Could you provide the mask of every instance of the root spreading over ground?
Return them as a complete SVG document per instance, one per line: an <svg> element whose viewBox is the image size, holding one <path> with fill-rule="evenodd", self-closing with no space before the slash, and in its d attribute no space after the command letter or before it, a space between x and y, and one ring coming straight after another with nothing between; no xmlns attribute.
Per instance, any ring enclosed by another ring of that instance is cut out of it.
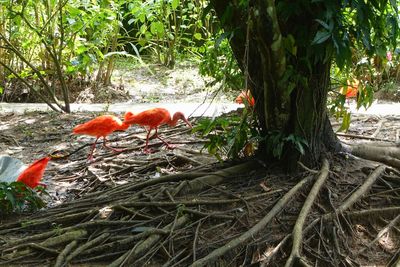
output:
<svg viewBox="0 0 400 267"><path fill-rule="evenodd" d="M74 144L68 152L76 152L68 158L55 162L51 171L54 184L73 184L61 203L41 212L20 218L9 218L0 225L0 266L63 266L84 264L88 266L199 266L248 266L255 264L263 266L333 266L384 265L395 266L400 263L400 172L389 162L378 163L342 154L334 155L321 161L321 168L313 170L303 168L300 174L289 176L255 159L239 162L216 163L212 159L197 152L203 141L190 136L184 127L161 130L164 138L179 146L173 152L161 149L162 144L153 139L151 145L160 151L151 155L141 153L144 132L140 129L120 135L110 142L126 148L125 152L113 153L99 149L96 153L96 162L90 165L86 163L86 149L90 144L82 146ZM70 137L60 137L64 143L72 142ZM61 196L53 195L53 201L57 202ZM9 142L21 143L20 138ZM355 155L358 147L351 147ZM397 154L390 154L395 160Z"/></svg>

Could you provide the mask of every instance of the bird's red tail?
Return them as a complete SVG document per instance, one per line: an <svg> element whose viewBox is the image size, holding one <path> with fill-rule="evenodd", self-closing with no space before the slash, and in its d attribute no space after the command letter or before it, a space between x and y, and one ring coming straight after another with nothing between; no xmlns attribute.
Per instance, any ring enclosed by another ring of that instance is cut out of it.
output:
<svg viewBox="0 0 400 267"><path fill-rule="evenodd" d="M73 132L74 134L78 134L83 133L86 131L87 125L83 124L79 124L81 125L76 125L78 126L74 127Z"/></svg>

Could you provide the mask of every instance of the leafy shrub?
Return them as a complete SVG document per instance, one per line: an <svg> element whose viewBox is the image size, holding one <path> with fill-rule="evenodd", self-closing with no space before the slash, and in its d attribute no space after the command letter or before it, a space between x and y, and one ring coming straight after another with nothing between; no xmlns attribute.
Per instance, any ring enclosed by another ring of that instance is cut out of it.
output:
<svg viewBox="0 0 400 267"><path fill-rule="evenodd" d="M146 0L144 1L132 1L127 4L127 10L129 11L125 16L127 23L125 29L130 36L134 35L132 40L139 48L140 53L148 51L152 55L156 55L158 62L173 68L177 57L181 53L196 53L196 47L207 39L210 34L214 18L209 12L204 13L208 1L170 0Z"/></svg>
<svg viewBox="0 0 400 267"><path fill-rule="evenodd" d="M221 83L222 90L230 89L239 90L244 90L244 76L240 70L238 66L229 43L229 34L224 33L214 40L209 40L204 44L202 48L203 56L199 68L200 74L206 76L210 76L214 78L214 81L209 85L213 85L217 83Z"/></svg>
<svg viewBox="0 0 400 267"><path fill-rule="evenodd" d="M200 132L201 136L209 139L204 145L203 149L207 149L207 151L221 161L226 157L233 159L251 155L254 152L256 144L260 141L260 135L256 127L251 126L253 122L249 112L245 109L241 117L237 115L226 117L219 117L211 119L209 118L202 118L193 129L193 132Z"/></svg>
<svg viewBox="0 0 400 267"><path fill-rule="evenodd" d="M305 155L305 149L308 145L308 144L304 138L291 134L287 136L280 132L276 131L272 131L267 134L266 141L267 147L267 151L277 159L281 159L283 152L284 146L287 145L293 145L297 151L299 151L301 155Z"/></svg>
<svg viewBox="0 0 400 267"><path fill-rule="evenodd" d="M40 209L45 207L45 203L42 199L39 194L47 194L44 188L39 186L34 189L34 190L28 187L22 182L14 182L10 183L4 182L0 182L0 216L10 214L15 212L19 213L27 211L32 212Z"/></svg>

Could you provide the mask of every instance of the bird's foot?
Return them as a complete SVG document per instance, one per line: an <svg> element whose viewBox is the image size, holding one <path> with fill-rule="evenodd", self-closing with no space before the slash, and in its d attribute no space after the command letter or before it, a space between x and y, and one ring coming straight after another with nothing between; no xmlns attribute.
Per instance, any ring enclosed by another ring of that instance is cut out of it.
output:
<svg viewBox="0 0 400 267"><path fill-rule="evenodd" d="M145 154L152 154L153 153L157 151L151 148L144 148L143 151Z"/></svg>
<svg viewBox="0 0 400 267"><path fill-rule="evenodd" d="M176 148L178 146L171 144L166 144L166 148L168 149L172 149L171 150Z"/></svg>
<svg viewBox="0 0 400 267"><path fill-rule="evenodd" d="M115 152L123 152L127 149L117 149L113 148L110 150L113 150Z"/></svg>
<svg viewBox="0 0 400 267"><path fill-rule="evenodd" d="M87 163L89 163L90 164L94 162L94 158L93 155L89 155L87 159Z"/></svg>

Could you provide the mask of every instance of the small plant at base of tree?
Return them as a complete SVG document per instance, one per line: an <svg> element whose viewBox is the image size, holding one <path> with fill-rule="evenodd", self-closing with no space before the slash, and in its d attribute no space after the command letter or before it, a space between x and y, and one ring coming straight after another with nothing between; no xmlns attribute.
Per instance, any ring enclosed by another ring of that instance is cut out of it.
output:
<svg viewBox="0 0 400 267"><path fill-rule="evenodd" d="M267 150L267 151L277 159L281 159L285 145L293 145L298 152L302 155L306 154L305 153L305 147L308 147L308 144L305 139L299 136L292 134L286 136L282 133L277 131L273 131L269 133L268 133L266 138Z"/></svg>
<svg viewBox="0 0 400 267"><path fill-rule="evenodd" d="M193 128L193 132L200 132L201 136L209 139L204 145L203 149L207 149L209 153L215 156L218 160L222 161L224 157L232 159L236 159L241 157L250 156L254 153L256 145L260 140L260 135L256 127L249 126L254 122L250 117L251 113L244 109L242 116L237 116L237 115L226 117L220 117L212 119L208 118L204 118L197 123L197 125Z"/></svg>
<svg viewBox="0 0 400 267"><path fill-rule="evenodd" d="M14 182L10 183L4 182L0 182L0 217L14 213L31 212L36 211L46 206L46 204L41 197L42 194L48 195L44 187L39 186L34 189L32 189L21 182Z"/></svg>

